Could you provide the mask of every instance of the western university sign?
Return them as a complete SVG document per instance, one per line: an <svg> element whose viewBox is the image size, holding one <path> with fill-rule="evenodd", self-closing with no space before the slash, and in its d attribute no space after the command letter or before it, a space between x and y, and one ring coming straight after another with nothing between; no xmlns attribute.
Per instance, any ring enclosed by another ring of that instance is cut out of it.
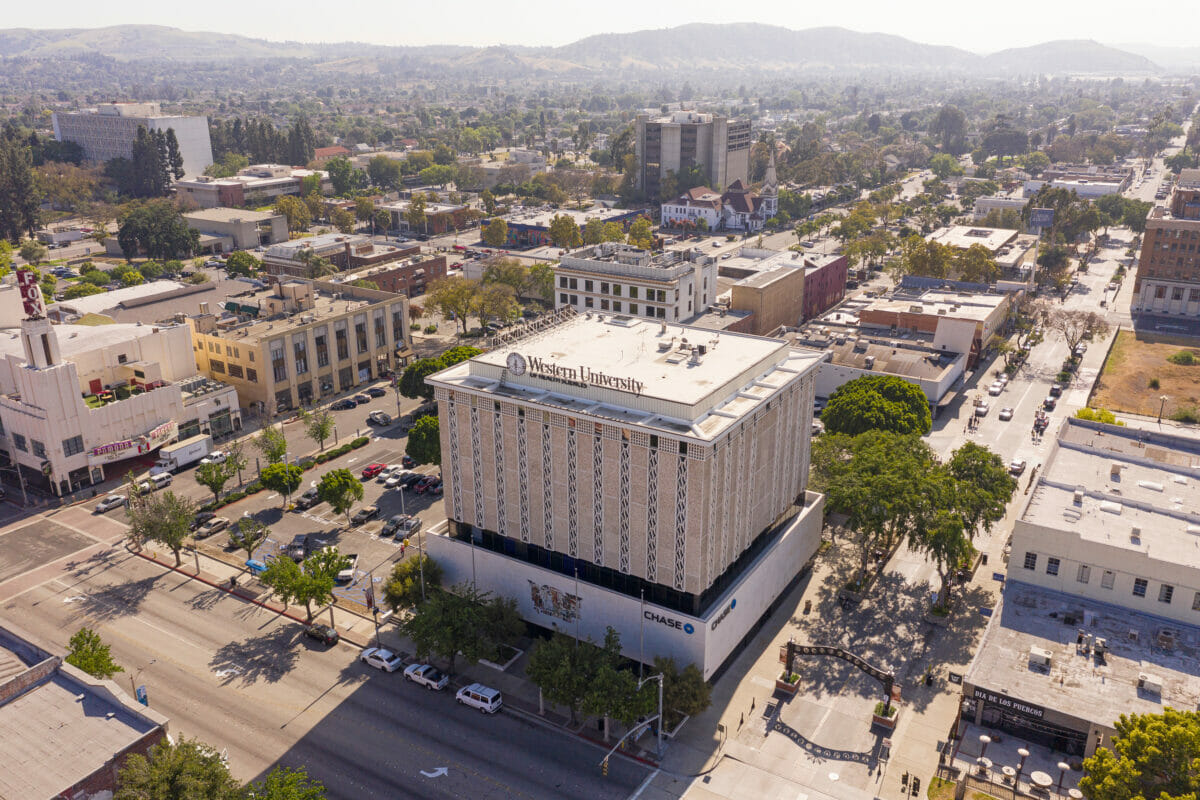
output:
<svg viewBox="0 0 1200 800"><path fill-rule="evenodd" d="M534 356L526 357L513 352L508 358L507 363L508 370L514 375L529 374L536 377L585 388L591 386L629 392L640 395L644 388L644 382L632 378L615 376L594 370L584 364L576 367L566 366Z"/></svg>

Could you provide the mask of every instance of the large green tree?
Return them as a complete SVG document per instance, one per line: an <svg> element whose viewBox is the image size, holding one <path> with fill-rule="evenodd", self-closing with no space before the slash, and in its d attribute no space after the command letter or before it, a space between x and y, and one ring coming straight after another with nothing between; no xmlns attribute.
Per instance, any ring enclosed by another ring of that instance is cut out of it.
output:
<svg viewBox="0 0 1200 800"><path fill-rule="evenodd" d="M332 414L323 408L313 412L305 411L301 412L301 419L306 436L318 444L321 451L323 451L325 442L332 436L335 420Z"/></svg>
<svg viewBox="0 0 1200 800"><path fill-rule="evenodd" d="M213 502L219 501L221 492L233 473L228 466L226 461L222 463L202 463L196 467L193 474L196 482L203 486L213 493Z"/></svg>
<svg viewBox="0 0 1200 800"><path fill-rule="evenodd" d="M932 419L928 401L920 387L897 376L867 375L845 383L832 393L821 418L828 432L855 435L871 430L882 430L902 434L927 434L931 429Z"/></svg>
<svg viewBox="0 0 1200 800"><path fill-rule="evenodd" d="M85 627L76 632L70 639L68 645L70 650L65 659L66 662L97 678L110 679L118 672L125 670L112 659L109 645L103 643L99 635L91 629Z"/></svg>
<svg viewBox="0 0 1200 800"><path fill-rule="evenodd" d="M409 433L405 452L419 464L441 464L440 428L438 417L428 415L418 418Z"/></svg>
<svg viewBox="0 0 1200 800"><path fill-rule="evenodd" d="M318 496L321 502L328 503L334 512L344 514L349 526L351 519L351 511L355 503L361 500L364 495L363 485L348 469L339 468L330 471L323 475L318 485Z"/></svg>
<svg viewBox="0 0 1200 800"><path fill-rule="evenodd" d="M230 774L224 758L213 748L196 740L190 740L181 736L175 744L168 738L161 739L145 756L137 753L129 755L119 772L114 800L242 800L242 791Z"/></svg>
<svg viewBox="0 0 1200 800"><path fill-rule="evenodd" d="M262 269L262 262L249 252L239 250L229 255L225 265L226 273L232 277L244 276L253 277Z"/></svg>
<svg viewBox="0 0 1200 800"><path fill-rule="evenodd" d="M580 228L573 218L565 214L553 216L550 224L549 231L551 239L555 246L561 248L571 248L578 247L582 242Z"/></svg>
<svg viewBox="0 0 1200 800"><path fill-rule="evenodd" d="M426 555L419 554L402 560L396 564L384 588L384 601L395 611L411 608L422 602L424 595L440 589L443 577L442 569L438 563Z"/></svg>
<svg viewBox="0 0 1200 800"><path fill-rule="evenodd" d="M495 658L498 646L511 641L523 633L524 625L512 599L492 597L489 592L479 592L468 584L458 584L449 591L427 592L429 598L418 605L400 625L400 630L414 642L418 656L435 655L448 661L450 674L454 673L456 660L460 656L471 665L483 658Z"/></svg>
<svg viewBox="0 0 1200 800"><path fill-rule="evenodd" d="M303 469L296 464L272 463L263 468L260 475L260 480L264 488L277 493L283 496L283 507L286 507L291 494L299 488L303 478Z"/></svg>
<svg viewBox="0 0 1200 800"><path fill-rule="evenodd" d="M989 532L992 526L1004 517L1006 507L1017 487L1017 482L1009 473L1002 458L985 447L968 441L954 452L945 466L954 482L952 509L960 516L967 535L972 539L979 528Z"/></svg>
<svg viewBox="0 0 1200 800"><path fill-rule="evenodd" d="M167 200L149 200L132 206L120 220L117 239L126 258L131 259L143 251L151 259L162 261L189 256L199 248L199 233L188 226L176 206Z"/></svg>
<svg viewBox="0 0 1200 800"><path fill-rule="evenodd" d="M11 136L6 128L4 135L0 135L0 236L14 244L19 242L24 235L32 236L39 226L39 210L42 194L38 187L33 168L31 148L13 131Z"/></svg>
<svg viewBox="0 0 1200 800"><path fill-rule="evenodd" d="M190 532L190 526L195 514L195 503L190 499L176 494L168 489L160 492L138 493L131 484L127 504L127 513L129 521L129 538L136 542L153 541L172 549L177 567L181 562L181 549Z"/></svg>
<svg viewBox="0 0 1200 800"><path fill-rule="evenodd" d="M1117 734L1109 746L1098 747L1093 756L1083 761L1084 775L1078 784L1087 800L1193 800L1200 795L1200 712L1167 709L1160 714L1122 714L1115 726Z"/></svg>
<svg viewBox="0 0 1200 800"><path fill-rule="evenodd" d="M506 221L500 218L494 218L482 229L482 240L491 247L496 248L502 248L506 246L508 237L508 226Z"/></svg>
<svg viewBox="0 0 1200 800"><path fill-rule="evenodd" d="M326 800L325 788L321 782L308 776L304 768L295 769L283 766L275 766L262 781L250 784L245 788L245 800Z"/></svg>
<svg viewBox="0 0 1200 800"><path fill-rule="evenodd" d="M253 439L254 444L269 464L274 464L282 461L287 452L288 444L282 429L269 424L261 430L258 436Z"/></svg>

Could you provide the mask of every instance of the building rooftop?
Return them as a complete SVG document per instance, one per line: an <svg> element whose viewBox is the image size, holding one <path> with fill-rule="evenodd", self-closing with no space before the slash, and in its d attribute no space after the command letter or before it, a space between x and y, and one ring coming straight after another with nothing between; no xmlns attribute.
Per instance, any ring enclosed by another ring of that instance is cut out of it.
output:
<svg viewBox="0 0 1200 800"><path fill-rule="evenodd" d="M150 335L156 331L155 326L146 325L113 323L113 324L92 326L68 324L54 324L54 330L57 335L61 355L67 359L80 354ZM19 329L0 330L0 358L12 354L24 359L24 350L19 333Z"/></svg>
<svg viewBox="0 0 1200 800"><path fill-rule="evenodd" d="M1200 699L1200 628L1175 624L1137 612L1018 582L1010 582L988 625L966 675L966 682L999 694L1009 694L1021 701L1055 709L1109 727L1121 714L1162 712L1164 708L1195 709ZM1077 651L1076 642L1080 629L1104 639L1107 651L1102 658ZM1149 674L1161 679L1162 694L1138 688L1139 675ZM1034 647L1052 652L1050 668L1032 665L1030 650Z"/></svg>
<svg viewBox="0 0 1200 800"><path fill-rule="evenodd" d="M577 249L562 257L556 270L569 270L663 281L674 280L694 270L696 263L704 265L713 263L713 257L696 248L688 250L672 250L656 253L626 244L606 242Z"/></svg>
<svg viewBox="0 0 1200 800"><path fill-rule="evenodd" d="M298 327L366 308L378 302L361 296L354 296L352 286L335 294L314 282L311 295L312 305L291 312L281 311L271 313L271 303L281 306L286 304L274 288L258 290L232 298L224 303L226 314L218 319L215 330L199 330L206 335L253 340L272 337ZM297 284L309 285L308 281L290 280L281 285L285 289ZM214 312L220 314L220 309L214 308Z"/></svg>
<svg viewBox="0 0 1200 800"><path fill-rule="evenodd" d="M264 256L285 259L296 260L299 254L308 249L319 251L336 250L344 249L346 244L353 246L370 243L370 238L362 235L335 233L326 233L282 242L272 245L265 251Z"/></svg>
<svg viewBox="0 0 1200 800"><path fill-rule="evenodd" d="M170 280L156 280L133 286L116 289L107 292L69 300L60 301L50 305L47 310L78 314L99 313L105 310L119 306L123 302L140 300L182 288L186 284Z"/></svg>
<svg viewBox="0 0 1200 800"><path fill-rule="evenodd" d="M465 210L469 207L464 204L456 204L437 202L431 202L427 201L425 208L426 214L453 213L459 211ZM400 200L396 202L376 205L376 209L381 209L389 211L394 211L403 214L410 208L411 200Z"/></svg>
<svg viewBox="0 0 1200 800"><path fill-rule="evenodd" d="M606 222L622 218L634 212L627 209L615 209L599 206L583 211L572 209L557 209L547 206L536 208L520 207L503 217L509 225L520 225L548 229L554 216L569 216L581 229L589 220L598 219Z"/></svg>
<svg viewBox="0 0 1200 800"><path fill-rule="evenodd" d="M1200 470L1200 441L1110 425L1090 425L1069 419L1062 424L1053 450L1020 520L1024 522L1072 532L1082 540L1139 553L1153 560L1177 564L1200 564ZM1077 491L1083 493L1076 503Z"/></svg>
<svg viewBox="0 0 1200 800"><path fill-rule="evenodd" d="M560 322L505 341L501 335L492 350L433 376L437 382L520 396L534 402L562 405L602 416L614 414L653 427L704 439L712 438L802 372L817 366L822 354L794 349L779 340L620 316L559 314Z"/></svg>
<svg viewBox="0 0 1200 800"><path fill-rule="evenodd" d="M926 238L930 241L936 241L941 244L959 249L967 249L973 245L978 244L984 246L990 253L995 253L1003 246L1017 237L1019 231L1011 229L999 229L974 226L950 226L936 230Z"/></svg>
<svg viewBox="0 0 1200 800"><path fill-rule="evenodd" d="M225 223L236 222L259 222L271 220L282 215L271 212L262 212L251 210L221 207L216 207L184 213L185 219L201 221L208 221Z"/></svg>
<svg viewBox="0 0 1200 800"><path fill-rule="evenodd" d="M891 296L874 298L861 310L919 314L980 321L986 320L1005 301L1007 296L1002 294L963 293L935 291L929 291L918 295L895 294Z"/></svg>

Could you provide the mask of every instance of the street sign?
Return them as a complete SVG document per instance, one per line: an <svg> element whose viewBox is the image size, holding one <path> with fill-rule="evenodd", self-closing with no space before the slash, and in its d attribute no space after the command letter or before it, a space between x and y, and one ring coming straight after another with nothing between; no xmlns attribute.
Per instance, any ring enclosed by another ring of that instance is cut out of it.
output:
<svg viewBox="0 0 1200 800"><path fill-rule="evenodd" d="M1035 208L1031 210L1030 223L1032 227L1045 228L1053 225L1055 210L1051 208Z"/></svg>
<svg viewBox="0 0 1200 800"><path fill-rule="evenodd" d="M138 702L145 706L148 706L148 693L145 685L141 685L136 688L135 695Z"/></svg>
<svg viewBox="0 0 1200 800"><path fill-rule="evenodd" d="M1005 573L999 572L993 572L993 580L1000 582L1004 582L1006 579Z"/></svg>

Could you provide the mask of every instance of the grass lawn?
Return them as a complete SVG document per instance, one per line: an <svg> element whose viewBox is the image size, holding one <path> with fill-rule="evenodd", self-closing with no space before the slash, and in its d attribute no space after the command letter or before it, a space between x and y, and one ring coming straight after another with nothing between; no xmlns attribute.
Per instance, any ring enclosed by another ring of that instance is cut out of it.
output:
<svg viewBox="0 0 1200 800"><path fill-rule="evenodd" d="M933 777L927 786L927 797L931 800L953 800L955 786L955 782ZM969 790L966 794L966 800L998 800L991 795L979 791Z"/></svg>
<svg viewBox="0 0 1200 800"><path fill-rule="evenodd" d="M94 395L85 395L83 399L88 407L94 409L103 407L104 403L99 398Z"/></svg>
<svg viewBox="0 0 1200 800"><path fill-rule="evenodd" d="M1168 396L1163 412L1168 419L1176 410L1200 407L1200 364L1189 366L1171 363L1167 358L1184 350L1191 351L1200 359L1200 351L1194 340L1120 330L1099 377L1091 405L1097 407L1157 417L1163 394ZM1151 388L1151 380L1157 380L1157 388Z"/></svg>

